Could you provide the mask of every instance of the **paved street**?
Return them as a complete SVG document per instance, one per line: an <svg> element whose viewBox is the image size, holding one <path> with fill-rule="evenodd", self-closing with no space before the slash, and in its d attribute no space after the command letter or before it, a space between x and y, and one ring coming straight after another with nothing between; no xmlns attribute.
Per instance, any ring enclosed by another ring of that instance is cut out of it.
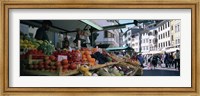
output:
<svg viewBox="0 0 200 96"><path fill-rule="evenodd" d="M145 70L143 72L143 76L180 76L180 71L179 71L173 67L174 68L168 68L162 67L164 68L158 67L154 69L151 69L146 67L142 70Z"/></svg>

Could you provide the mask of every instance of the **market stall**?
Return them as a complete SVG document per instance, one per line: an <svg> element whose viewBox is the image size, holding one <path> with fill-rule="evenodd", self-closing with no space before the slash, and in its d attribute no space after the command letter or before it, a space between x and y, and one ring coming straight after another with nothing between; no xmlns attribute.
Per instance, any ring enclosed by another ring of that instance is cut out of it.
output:
<svg viewBox="0 0 200 96"><path fill-rule="evenodd" d="M142 75L142 69L137 62L131 61L131 59L129 58L120 58L113 54L108 53L104 48L100 48L91 46L81 46L79 40L77 41L77 45L71 46L67 48L57 48L53 42L45 40L37 40L34 38L32 38L24 36L20 36L20 75L23 76L135 76ZM55 24L53 28L57 28ZM25 22L28 24L30 23Z"/></svg>

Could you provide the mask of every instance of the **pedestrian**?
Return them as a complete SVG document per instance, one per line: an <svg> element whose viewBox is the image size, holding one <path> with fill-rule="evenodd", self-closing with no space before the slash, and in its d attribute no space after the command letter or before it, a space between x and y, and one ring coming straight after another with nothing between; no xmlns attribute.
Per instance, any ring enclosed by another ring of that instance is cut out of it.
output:
<svg viewBox="0 0 200 96"><path fill-rule="evenodd" d="M164 62L166 66L167 69L169 66L169 57L168 53L165 52Z"/></svg>
<svg viewBox="0 0 200 96"><path fill-rule="evenodd" d="M173 55L172 52L169 56L169 67L171 67L175 64L173 64L174 57L173 59Z"/></svg>
<svg viewBox="0 0 200 96"><path fill-rule="evenodd" d="M36 32L35 39L40 40L44 40L42 41L46 40L49 41L48 35L47 35L46 31L48 31L50 27L51 25L52 27L52 22L49 20L44 20L42 23L42 27L38 28Z"/></svg>
<svg viewBox="0 0 200 96"><path fill-rule="evenodd" d="M157 56L155 55L153 55L151 62L153 66L153 69L155 69L157 65Z"/></svg>
<svg viewBox="0 0 200 96"><path fill-rule="evenodd" d="M150 54L148 57L147 63L148 61L147 68L150 69L151 69L152 63L151 65L151 60L152 56Z"/></svg>
<svg viewBox="0 0 200 96"><path fill-rule="evenodd" d="M175 70L178 66L178 70L180 71L180 51L178 50L176 50L175 57Z"/></svg>
<svg viewBox="0 0 200 96"><path fill-rule="evenodd" d="M160 67L161 69L162 65L161 67L162 62L160 56L157 56L157 63L158 67Z"/></svg>
<svg viewBox="0 0 200 96"><path fill-rule="evenodd" d="M142 68L144 68L143 62L144 64L144 59L142 55L140 53L137 57L137 58L139 61Z"/></svg>

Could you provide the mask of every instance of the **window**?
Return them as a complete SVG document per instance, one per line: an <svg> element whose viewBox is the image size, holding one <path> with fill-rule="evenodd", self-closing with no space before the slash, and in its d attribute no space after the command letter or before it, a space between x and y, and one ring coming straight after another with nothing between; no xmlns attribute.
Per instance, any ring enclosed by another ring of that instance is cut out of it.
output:
<svg viewBox="0 0 200 96"><path fill-rule="evenodd" d="M145 43L145 39L143 39L143 43Z"/></svg>
<svg viewBox="0 0 200 96"><path fill-rule="evenodd" d="M175 26L175 32L179 32L180 30L180 25L179 24Z"/></svg>
<svg viewBox="0 0 200 96"><path fill-rule="evenodd" d="M171 26L171 30L173 30L173 26Z"/></svg>
<svg viewBox="0 0 200 96"><path fill-rule="evenodd" d="M166 43L166 48L168 45L167 44L167 40Z"/></svg>
<svg viewBox="0 0 200 96"><path fill-rule="evenodd" d="M165 38L165 34L163 32L163 38Z"/></svg>
<svg viewBox="0 0 200 96"><path fill-rule="evenodd" d="M114 38L114 34L110 33L112 32L106 31L105 30L104 37L107 38Z"/></svg>
<svg viewBox="0 0 200 96"><path fill-rule="evenodd" d="M178 44L180 44L180 39L178 39Z"/></svg>
<svg viewBox="0 0 200 96"><path fill-rule="evenodd" d="M167 22L167 27L169 27L169 22Z"/></svg>
<svg viewBox="0 0 200 96"><path fill-rule="evenodd" d="M166 39L168 37L168 33L166 31Z"/></svg>
<svg viewBox="0 0 200 96"><path fill-rule="evenodd" d="M161 35L161 40L162 38L162 33Z"/></svg>
<svg viewBox="0 0 200 96"><path fill-rule="evenodd" d="M148 50L148 46L146 46L146 50Z"/></svg>
<svg viewBox="0 0 200 96"><path fill-rule="evenodd" d="M160 42L159 44L159 49L160 47Z"/></svg>
<svg viewBox="0 0 200 96"><path fill-rule="evenodd" d="M178 33L180 30L180 25L178 25Z"/></svg>
<svg viewBox="0 0 200 96"><path fill-rule="evenodd" d="M129 42L131 39L132 38L128 38Z"/></svg>
<svg viewBox="0 0 200 96"><path fill-rule="evenodd" d="M170 41L168 41L168 46L170 46Z"/></svg>
<svg viewBox="0 0 200 96"><path fill-rule="evenodd" d="M168 27L166 23L165 29L166 28Z"/></svg>
<svg viewBox="0 0 200 96"><path fill-rule="evenodd" d="M170 32L168 30L168 37L170 37Z"/></svg>
<svg viewBox="0 0 200 96"><path fill-rule="evenodd" d="M151 43L151 39L149 39L149 43Z"/></svg>
<svg viewBox="0 0 200 96"><path fill-rule="evenodd" d="M129 36L131 32L128 32L128 34Z"/></svg>
<svg viewBox="0 0 200 96"><path fill-rule="evenodd" d="M148 43L148 39L146 39L146 43Z"/></svg>
<svg viewBox="0 0 200 96"><path fill-rule="evenodd" d="M158 39L160 39L160 35L159 34Z"/></svg>
<svg viewBox="0 0 200 96"><path fill-rule="evenodd" d="M177 26L175 26L175 32L177 32Z"/></svg>
<svg viewBox="0 0 200 96"><path fill-rule="evenodd" d="M161 45L161 49L162 47L162 43L160 43Z"/></svg>
<svg viewBox="0 0 200 96"><path fill-rule="evenodd" d="M163 41L163 47L165 47L165 43Z"/></svg>

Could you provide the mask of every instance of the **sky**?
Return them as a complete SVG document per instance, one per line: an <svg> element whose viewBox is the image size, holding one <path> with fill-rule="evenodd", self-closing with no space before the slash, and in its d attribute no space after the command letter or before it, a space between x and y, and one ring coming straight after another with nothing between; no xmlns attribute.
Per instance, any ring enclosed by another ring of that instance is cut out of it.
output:
<svg viewBox="0 0 200 96"><path fill-rule="evenodd" d="M123 24L126 23L130 23L134 21L132 20L128 19L130 20L119 20L119 23ZM129 24L131 25L126 25L126 28L123 28L122 31L125 32L128 30L128 27L133 27L135 25L133 24Z"/></svg>

